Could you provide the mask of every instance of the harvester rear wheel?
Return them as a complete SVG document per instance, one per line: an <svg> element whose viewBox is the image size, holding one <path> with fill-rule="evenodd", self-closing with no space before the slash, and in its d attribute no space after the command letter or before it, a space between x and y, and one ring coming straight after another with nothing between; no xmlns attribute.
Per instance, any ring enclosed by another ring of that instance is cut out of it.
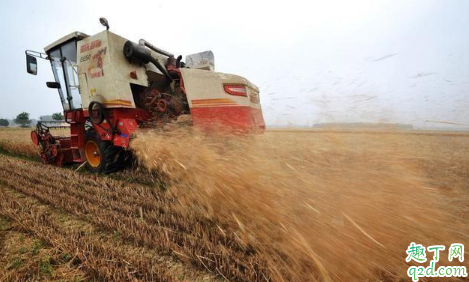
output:
<svg viewBox="0 0 469 282"><path fill-rule="evenodd" d="M86 161L86 168L91 172L98 173L102 173L106 174L114 172L123 168L129 163L130 155L123 148L115 146L109 141L105 141L101 140L95 130L91 129L87 131L85 138L85 147L84 149Z"/></svg>

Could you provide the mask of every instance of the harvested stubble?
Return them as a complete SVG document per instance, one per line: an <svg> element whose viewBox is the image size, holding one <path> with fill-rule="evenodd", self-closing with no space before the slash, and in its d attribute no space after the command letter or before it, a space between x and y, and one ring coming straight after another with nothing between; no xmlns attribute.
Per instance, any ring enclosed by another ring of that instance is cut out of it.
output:
<svg viewBox="0 0 469 282"><path fill-rule="evenodd" d="M115 240L111 241L101 233L99 236L88 231L84 231L79 229L68 229L60 225L50 214L51 210L45 210L30 200L13 196L3 186L3 196L0 202L0 214L9 218L14 221L22 229L35 235L54 247L69 254L73 254L73 258L70 263L80 264L80 268L82 268L88 273L89 277L107 281L137 281L141 280L150 281L173 281L172 277L168 275L166 268L159 268L154 259L142 256L142 252L123 247L122 244ZM17 273L16 278L23 278L30 279L29 275L35 275L27 272L25 273Z"/></svg>
<svg viewBox="0 0 469 282"><path fill-rule="evenodd" d="M179 213L194 218L201 218L223 224L220 231L243 249L250 252L263 266L260 274L249 281L352 281L375 280L396 281L407 276L406 250L411 241L426 245L460 243L468 243L469 224L467 218L467 178L469 174L469 136L403 133L395 132L369 133L311 132L268 132L261 136L211 136L188 130L147 132L140 134L131 145L142 165L158 173L169 185L169 191L179 203ZM441 265L452 264L442 259Z"/></svg>
<svg viewBox="0 0 469 282"><path fill-rule="evenodd" d="M73 257L69 254L63 252L59 249L44 243L37 237L28 230L25 230L12 220L8 220L9 229L0 232L0 252L3 256L0 256L0 281L77 281L75 282L85 281L86 274L83 269L78 268L73 262ZM2 220L7 220L3 217Z"/></svg>
<svg viewBox="0 0 469 282"><path fill-rule="evenodd" d="M0 179L11 188L38 199L89 221L97 226L110 232L117 232L124 240L135 245L149 248L159 252L159 256L167 254L177 256L180 260L196 266L203 270L207 269L220 276L238 277L238 280L255 281L259 274L259 263L255 255L251 255L223 236L211 221L180 214L174 207L175 200L165 193L145 186L133 185L120 181L87 175L76 174L72 171L48 166L38 166L30 162L0 156ZM145 280L154 281L148 278L152 271L149 269L139 274ZM229 267L235 265L239 267Z"/></svg>

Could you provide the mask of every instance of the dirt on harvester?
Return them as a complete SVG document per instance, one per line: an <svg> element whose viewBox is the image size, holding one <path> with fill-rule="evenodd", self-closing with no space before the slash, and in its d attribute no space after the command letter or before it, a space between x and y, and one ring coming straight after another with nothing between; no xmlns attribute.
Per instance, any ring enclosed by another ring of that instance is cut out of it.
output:
<svg viewBox="0 0 469 282"><path fill-rule="evenodd" d="M406 249L412 241L425 245L468 243L469 226L467 222L468 205L467 180L469 166L466 160L469 138L453 139L451 135L419 134L408 132L383 132L271 131L259 136L210 136L191 130L165 132L141 132L131 146L141 164L160 175L169 186L168 191L176 196L181 213L211 220L226 238L245 252L254 254L258 260L231 265L233 272L254 273L251 280L294 281L394 281L407 277ZM208 263L217 263L217 257L201 259ZM455 265L445 259L446 254L441 259L441 265Z"/></svg>

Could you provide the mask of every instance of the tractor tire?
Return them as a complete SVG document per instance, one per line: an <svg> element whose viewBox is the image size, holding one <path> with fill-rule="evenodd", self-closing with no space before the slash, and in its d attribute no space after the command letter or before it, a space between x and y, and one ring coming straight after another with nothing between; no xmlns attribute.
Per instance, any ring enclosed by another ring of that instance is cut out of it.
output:
<svg viewBox="0 0 469 282"><path fill-rule="evenodd" d="M101 140L94 129L90 129L86 132L85 139L85 150L84 148L86 163L86 167L89 172L108 174L123 169L130 163L131 159L130 153L121 147L114 146L112 142Z"/></svg>

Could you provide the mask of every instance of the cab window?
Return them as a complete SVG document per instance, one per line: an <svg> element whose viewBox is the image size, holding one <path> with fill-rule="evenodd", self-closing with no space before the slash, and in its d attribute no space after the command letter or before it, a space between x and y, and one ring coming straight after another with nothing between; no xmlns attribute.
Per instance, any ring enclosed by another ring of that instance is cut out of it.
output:
<svg viewBox="0 0 469 282"><path fill-rule="evenodd" d="M76 40L71 40L54 48L49 54L51 58L51 64L55 79L55 80L61 84L59 91L64 110L82 109L82 102L79 89L79 85L77 69L77 44Z"/></svg>

